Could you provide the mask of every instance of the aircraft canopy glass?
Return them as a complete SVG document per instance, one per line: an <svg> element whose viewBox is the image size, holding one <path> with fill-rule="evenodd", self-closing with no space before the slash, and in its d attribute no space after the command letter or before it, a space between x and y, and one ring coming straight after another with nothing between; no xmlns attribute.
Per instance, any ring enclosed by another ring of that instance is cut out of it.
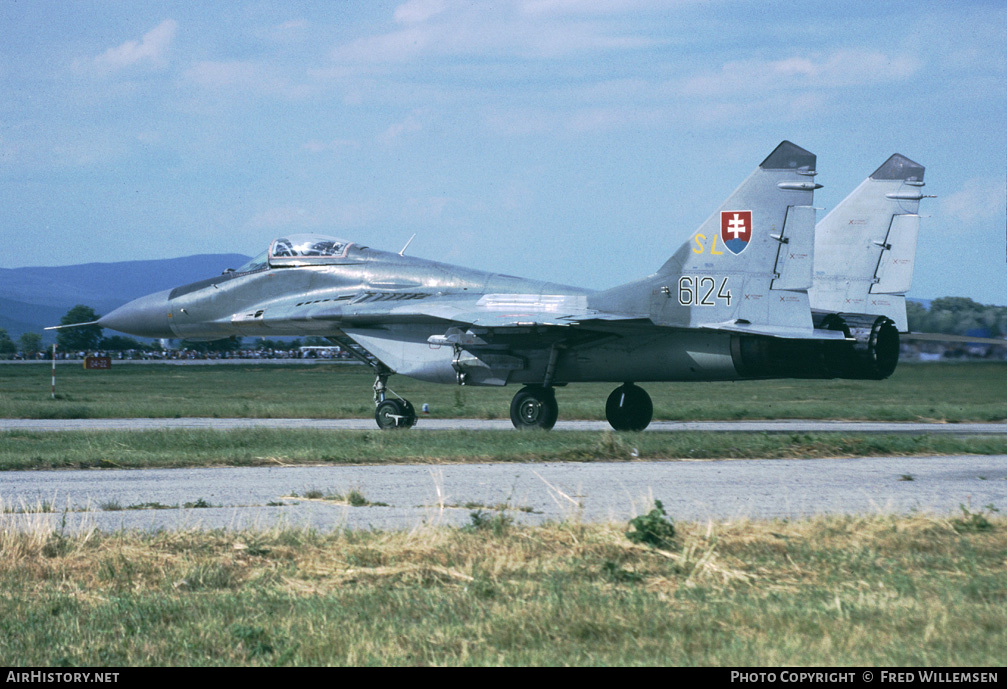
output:
<svg viewBox="0 0 1007 689"><path fill-rule="evenodd" d="M235 271L237 273L242 273L253 272L265 268L267 265L267 256L268 250L262 252Z"/></svg>
<svg viewBox="0 0 1007 689"><path fill-rule="evenodd" d="M295 234L280 238L273 241L268 251L268 260L270 265L307 265L325 262L345 257L352 243L325 235L307 234Z"/></svg>

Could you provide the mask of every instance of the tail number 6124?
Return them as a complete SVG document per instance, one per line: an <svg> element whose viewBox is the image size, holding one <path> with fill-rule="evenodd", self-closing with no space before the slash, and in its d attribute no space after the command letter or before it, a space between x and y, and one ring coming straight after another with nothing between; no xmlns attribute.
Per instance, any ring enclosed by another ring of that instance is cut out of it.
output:
<svg viewBox="0 0 1007 689"><path fill-rule="evenodd" d="M717 306L719 302L730 306L732 301L731 291L727 289L728 277L723 278L718 290L716 280L710 276L682 276L679 281L678 292L678 301L683 306Z"/></svg>

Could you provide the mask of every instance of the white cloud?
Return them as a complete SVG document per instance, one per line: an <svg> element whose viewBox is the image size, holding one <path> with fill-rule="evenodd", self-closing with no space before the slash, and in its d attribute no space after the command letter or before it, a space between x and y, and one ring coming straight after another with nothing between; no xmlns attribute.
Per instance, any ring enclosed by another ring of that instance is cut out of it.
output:
<svg viewBox="0 0 1007 689"><path fill-rule="evenodd" d="M239 61L203 61L194 64L185 73L186 78L205 88L215 89L223 87L240 86L247 86L257 83L260 75L258 67L251 63Z"/></svg>
<svg viewBox="0 0 1007 689"><path fill-rule="evenodd" d="M410 223L439 221L443 219L449 205L459 205L453 198L442 196L433 196L422 198L410 198L405 201L403 217L405 221Z"/></svg>
<svg viewBox="0 0 1007 689"><path fill-rule="evenodd" d="M1000 220L1002 225L1005 212L1005 179L974 178L965 182L959 190L940 198L938 216L944 224L953 230L961 229L958 224L972 225Z"/></svg>
<svg viewBox="0 0 1007 689"><path fill-rule="evenodd" d="M396 8L394 20L402 27L386 33L366 36L338 47L332 52L333 59L341 63L386 63L403 62L423 56L452 56L544 58L559 57L584 52L632 49L655 45L654 39L641 35L626 34L622 28L599 17L590 19L573 19L554 9L528 12L521 3L475 4L435 0L413 0Z"/></svg>
<svg viewBox="0 0 1007 689"><path fill-rule="evenodd" d="M279 44L286 44L303 40L309 35L310 25L305 19L292 19L278 24L263 28L253 30L254 34L268 41Z"/></svg>
<svg viewBox="0 0 1007 689"><path fill-rule="evenodd" d="M234 61L201 61L190 66L186 71L184 76L186 80L208 91L235 90L266 95L293 98L301 98L312 95L318 90L315 85L295 83L270 65L249 61L232 60Z"/></svg>
<svg viewBox="0 0 1007 689"><path fill-rule="evenodd" d="M333 205L321 203L309 208L298 206L277 206L265 209L252 216L245 224L247 228L255 230L272 230L276 232L285 232L293 230L306 230L326 232L338 232L344 229L362 226L372 221L375 216L373 209L368 204L355 204Z"/></svg>
<svg viewBox="0 0 1007 689"><path fill-rule="evenodd" d="M421 131L423 126L419 119L415 115L411 115L402 121L393 124L378 136L378 141L385 146L389 146L394 144L405 134Z"/></svg>
<svg viewBox="0 0 1007 689"><path fill-rule="evenodd" d="M361 147L358 141L346 139L337 139L325 141L314 139L303 144L301 148L306 151L313 153L333 152L336 153L346 149L357 149Z"/></svg>
<svg viewBox="0 0 1007 689"><path fill-rule="evenodd" d="M777 91L795 88L826 89L869 85L903 80L913 76L922 66L916 57L866 50L841 50L824 57L812 57L794 56L779 60L751 60L726 62L719 71L697 76L686 80L682 87L683 94L691 96L730 96L742 93Z"/></svg>
<svg viewBox="0 0 1007 689"><path fill-rule="evenodd" d="M140 41L128 41L108 50L94 59L94 66L98 69L104 71L116 71L134 65L142 63L148 63L154 66L163 66L167 61L167 55L177 31L178 23L171 19L166 19L157 26L144 34Z"/></svg>
<svg viewBox="0 0 1007 689"><path fill-rule="evenodd" d="M652 8L666 11L671 3L667 0L519 0L518 6L521 13L529 15L580 15L595 14L593 15L624 13L631 11L638 11Z"/></svg>
<svg viewBox="0 0 1007 689"><path fill-rule="evenodd" d="M410 0L395 9L394 16L395 21L401 23L413 23L426 21L432 17L442 13L447 9L447 4L445 0Z"/></svg>

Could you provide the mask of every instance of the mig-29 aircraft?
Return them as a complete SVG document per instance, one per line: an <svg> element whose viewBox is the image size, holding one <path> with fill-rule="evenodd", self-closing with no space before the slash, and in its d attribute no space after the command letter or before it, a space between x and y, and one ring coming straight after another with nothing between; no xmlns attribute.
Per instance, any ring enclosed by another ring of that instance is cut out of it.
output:
<svg viewBox="0 0 1007 689"><path fill-rule="evenodd" d="M291 235L274 240L266 251L240 268L206 280L138 298L96 321L100 326L142 337L210 340L236 336L323 336L374 367L375 420L381 429L412 427L417 419L413 404L392 394L385 383L393 372L430 382L464 385L523 385L511 401L511 418L517 429L552 428L559 414L554 388L583 381L619 383L606 402L606 417L615 430L643 430L653 418L652 399L637 383L648 381L704 381L764 378L830 378L885 379L895 370L899 356L899 332L906 330L904 295L911 282L924 168L896 153L815 227L816 155L784 140L655 273L633 282L599 291L467 269L320 235Z"/></svg>

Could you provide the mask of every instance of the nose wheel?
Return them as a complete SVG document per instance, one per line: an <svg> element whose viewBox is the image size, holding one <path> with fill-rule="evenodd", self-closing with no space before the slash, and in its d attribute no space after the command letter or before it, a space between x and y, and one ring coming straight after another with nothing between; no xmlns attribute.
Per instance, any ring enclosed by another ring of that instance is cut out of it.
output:
<svg viewBox="0 0 1007 689"><path fill-rule="evenodd" d="M643 431L650 423L653 416L653 405L650 397L646 391L632 383L626 383L613 391L608 398L606 405L606 417L613 428L618 431Z"/></svg>
<svg viewBox="0 0 1007 689"><path fill-rule="evenodd" d="M415 425L417 418L413 405L409 401L402 399L386 399L377 405L375 413L375 419L379 428L383 430L402 429L407 429Z"/></svg>
<svg viewBox="0 0 1007 689"><path fill-rule="evenodd" d="M376 405L375 418L378 427L383 430L404 429L410 428L416 424L417 416L413 405L407 400L401 398L391 399L385 397L388 390L386 383L391 371L387 369L380 369L374 385L374 400Z"/></svg>
<svg viewBox="0 0 1007 689"><path fill-rule="evenodd" d="M526 386L514 396L510 409L512 423L519 430L541 429L546 430L553 428L558 417L558 407L553 388L538 386Z"/></svg>

